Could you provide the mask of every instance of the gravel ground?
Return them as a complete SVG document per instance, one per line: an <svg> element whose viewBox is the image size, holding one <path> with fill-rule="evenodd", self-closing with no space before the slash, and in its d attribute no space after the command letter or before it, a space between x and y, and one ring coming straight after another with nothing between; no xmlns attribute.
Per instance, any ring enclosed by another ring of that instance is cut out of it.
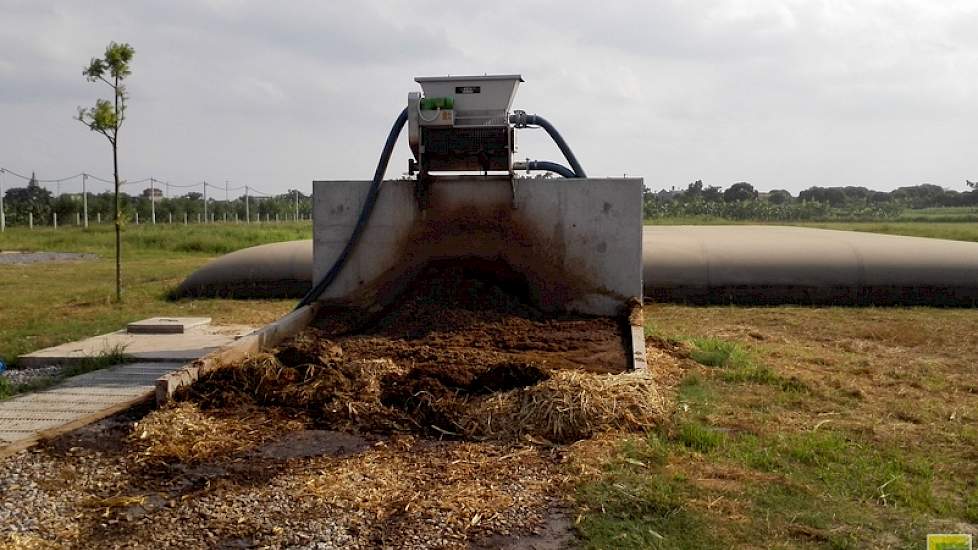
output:
<svg viewBox="0 0 978 550"><path fill-rule="evenodd" d="M50 262L82 261L87 260L93 260L97 258L96 254L78 253L50 252L29 252L7 251L0 251L0 265L25 264L30 264Z"/></svg>
<svg viewBox="0 0 978 550"><path fill-rule="evenodd" d="M54 365L54 366L24 369L9 369L0 374L0 376L4 377L13 385L17 385L27 383L40 378L55 376L59 374L64 368L63 366Z"/></svg>
<svg viewBox="0 0 978 550"><path fill-rule="evenodd" d="M345 444L338 452L332 432L283 432L279 438L252 449L200 462L150 460L140 446L138 422L145 411L134 411L88 426L44 445L0 461L0 547L129 548L500 548L561 548L572 542L571 525L557 491L562 481L562 452L546 447L437 441L406 436L367 439L336 434ZM293 452L298 441L302 452Z"/></svg>

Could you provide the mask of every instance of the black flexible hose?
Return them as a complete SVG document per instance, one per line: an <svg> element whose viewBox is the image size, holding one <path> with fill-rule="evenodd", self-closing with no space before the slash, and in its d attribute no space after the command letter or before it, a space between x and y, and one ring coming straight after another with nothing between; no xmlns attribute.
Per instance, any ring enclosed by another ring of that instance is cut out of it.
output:
<svg viewBox="0 0 978 550"><path fill-rule="evenodd" d="M541 170L553 172L565 178L574 178L578 176L569 168L555 162L534 160L527 162L527 170Z"/></svg>
<svg viewBox="0 0 978 550"><path fill-rule="evenodd" d="M360 238L364 230L379 196L380 189L396 142L408 118L408 111L406 107L399 115L391 129L378 163L370 188L354 229L348 241L330 269L322 279L312 287L300 301L295 309L303 307L316 301L321 295L334 281L341 271Z"/></svg>
<svg viewBox="0 0 978 550"><path fill-rule="evenodd" d="M553 125L543 117L535 114L528 114L523 111L516 111L510 117L510 122L514 124L518 128L526 127L528 125L536 125L541 127L547 131L567 160L576 177L581 178L587 177L585 172L567 143Z"/></svg>

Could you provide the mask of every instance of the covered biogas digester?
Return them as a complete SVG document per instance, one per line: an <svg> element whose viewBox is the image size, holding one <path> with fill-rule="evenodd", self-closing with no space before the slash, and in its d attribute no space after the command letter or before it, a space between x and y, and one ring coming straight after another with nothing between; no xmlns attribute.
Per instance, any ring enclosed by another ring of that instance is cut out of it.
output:
<svg viewBox="0 0 978 550"><path fill-rule="evenodd" d="M543 116L512 109L514 98L523 78L519 75L416 77L422 91L409 92L407 103L391 128L372 181L314 181L314 228L313 287L299 306L317 301L351 307L375 307L388 301L429 262L453 260L489 265L497 263L524 276L533 302L543 310L608 315L619 313L630 298L642 298L642 180L638 178L589 178L561 133ZM545 131L566 163L544 160L515 161L517 131ZM383 181L390 159L405 124L412 158L402 179Z"/></svg>

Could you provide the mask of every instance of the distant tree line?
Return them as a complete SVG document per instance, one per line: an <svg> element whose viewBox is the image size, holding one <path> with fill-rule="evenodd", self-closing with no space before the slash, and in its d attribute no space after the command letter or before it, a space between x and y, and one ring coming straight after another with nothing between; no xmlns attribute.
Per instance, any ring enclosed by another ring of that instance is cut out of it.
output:
<svg viewBox="0 0 978 550"><path fill-rule="evenodd" d="M4 195L4 209L8 225L28 225L32 213L34 225L52 225L56 213L59 225L74 224L77 218L83 215L83 193L67 193L55 196L47 189L41 186L32 178L25 187L15 187L7 189ZM191 192L175 197L162 197L158 188L154 190L146 189L141 195L120 194L120 205L123 219L133 223L137 212L140 223L150 223L154 206L151 202L151 195L155 195L155 209L157 223L167 223L172 216L173 223L183 223L185 214L188 222L194 223L203 218L204 205L202 192ZM243 196L228 201L207 197L207 219L234 221L236 214L239 221L244 221L246 209L252 221L259 215L262 221L269 219L292 220L295 216L297 191L291 190L287 193L270 196L249 196L247 207ZM95 223L100 214L103 223L112 223L113 217L114 191L99 193L89 192L87 198L90 223ZM309 218L311 211L311 197L298 192L299 216L303 219Z"/></svg>
<svg viewBox="0 0 978 550"><path fill-rule="evenodd" d="M778 189L762 193L746 182L738 182L725 189L717 186L706 186L700 179L681 189L654 191L646 188L644 198L645 218L679 218L695 216L742 220L777 221L811 221L835 219L870 220L896 217L908 209L943 207L978 206L978 182L966 181L970 191L960 192L929 184L901 187L888 193L855 186L837 187L810 187L794 196L786 190Z"/></svg>

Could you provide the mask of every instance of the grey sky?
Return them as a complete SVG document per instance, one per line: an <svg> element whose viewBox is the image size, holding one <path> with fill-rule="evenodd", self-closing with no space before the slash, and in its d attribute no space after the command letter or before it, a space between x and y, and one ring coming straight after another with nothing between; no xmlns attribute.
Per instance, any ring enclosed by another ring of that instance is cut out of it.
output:
<svg viewBox="0 0 978 550"><path fill-rule="evenodd" d="M927 182L958 190L978 176L978 3L973 0L678 1L388 2L189 0L68 2L0 0L0 166L53 178L85 171L104 176L111 174L111 158L105 140L71 119L77 108L107 94L105 87L85 82L80 69L111 40L130 42L136 48L129 118L120 138L123 176L130 179L152 176L184 185L205 179L277 192L296 187L308 191L312 179L369 178L389 127L420 75L519 72L525 77L515 107L547 116L560 128L591 175L641 175L651 188L682 186L696 178L721 187L745 179L761 189L784 188L796 192L812 185L863 185L881 190ZM523 131L518 157L563 160L540 133ZM407 165L405 137L387 175L396 177Z"/></svg>

